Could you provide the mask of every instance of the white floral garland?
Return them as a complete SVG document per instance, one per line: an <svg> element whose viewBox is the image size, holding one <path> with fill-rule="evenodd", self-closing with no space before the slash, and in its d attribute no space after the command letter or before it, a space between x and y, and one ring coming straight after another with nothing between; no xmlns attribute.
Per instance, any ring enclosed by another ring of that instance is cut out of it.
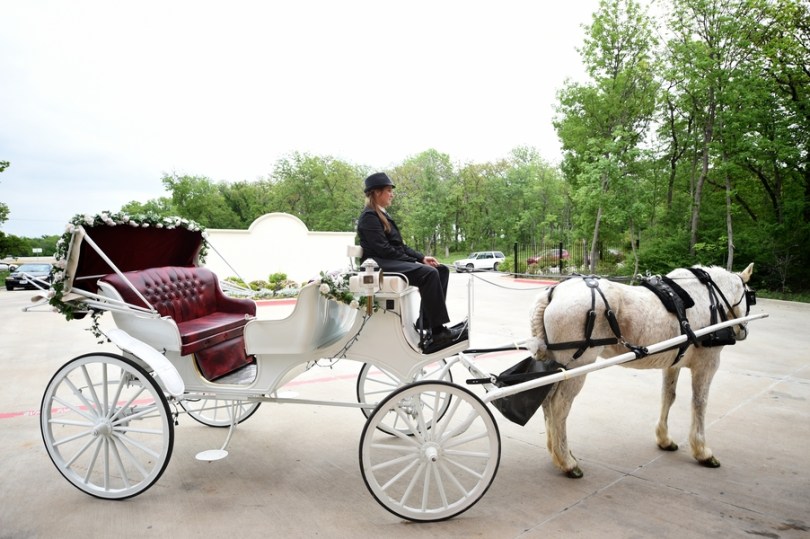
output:
<svg viewBox="0 0 810 539"><path fill-rule="evenodd" d="M203 261L208 248L207 241L207 235L202 225L191 220L179 217L163 217L151 212L145 214L133 215L121 212L103 212L94 215L86 214L77 214L66 225L65 231L56 243L55 262L51 273L52 283L49 293L49 303L58 312L64 315L67 320L84 318L87 313L91 313L93 320L91 330L98 338L101 334L98 327L98 319L103 311L91 308L85 302L63 302L64 287L68 276L65 271L67 263L67 256L74 232L80 227L115 226L126 226L146 228L150 227L171 229L182 228L192 231L201 231L203 240L199 254L199 259Z"/></svg>

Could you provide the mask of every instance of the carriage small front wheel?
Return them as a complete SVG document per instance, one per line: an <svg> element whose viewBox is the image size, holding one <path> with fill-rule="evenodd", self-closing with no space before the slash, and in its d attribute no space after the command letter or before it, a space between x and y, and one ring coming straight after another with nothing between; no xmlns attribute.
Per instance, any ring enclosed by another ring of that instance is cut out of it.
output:
<svg viewBox="0 0 810 539"><path fill-rule="evenodd" d="M160 477L168 464L173 447L174 432L167 401L156 381L138 364L127 358L111 354L97 353L77 357L61 367L48 384L42 400L40 421L43 440L49 456L61 474L77 488L95 497L109 499L124 499L137 495L151 487Z"/></svg>
<svg viewBox="0 0 810 539"><path fill-rule="evenodd" d="M186 398L179 402L181 406L191 418L200 423L210 427L223 428L229 427L233 422L232 416L236 413L236 424L240 424L252 416L260 406L261 402L235 401L202 397L200 398Z"/></svg>
<svg viewBox="0 0 810 539"><path fill-rule="evenodd" d="M368 419L362 433L359 456L362 476L370 492L381 505L397 516L414 521L437 521L451 518L469 509L485 494L495 477L500 461L500 437L496 421L487 406L469 390L454 384L438 381L422 381L405 386L393 392L377 406ZM398 430L386 432L378 427L382 424L393 424L392 416L396 416L401 424L407 425L410 435ZM444 403L449 403L445 413L436 415L433 411L444 408Z"/></svg>

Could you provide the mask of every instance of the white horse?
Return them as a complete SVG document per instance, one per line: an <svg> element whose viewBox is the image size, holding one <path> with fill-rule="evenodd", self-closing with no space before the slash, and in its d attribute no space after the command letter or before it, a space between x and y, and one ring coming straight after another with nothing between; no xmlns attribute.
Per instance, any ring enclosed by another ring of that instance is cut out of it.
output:
<svg viewBox="0 0 810 539"><path fill-rule="evenodd" d="M625 344L642 346L663 341L682 334L682 325L675 314L669 312L653 291L641 286L628 286L603 279L574 277L541 293L532 311L531 326L538 348L535 357L540 360L552 359L568 369L594 362L598 356L611 357L629 351ZM672 350L636 359L622 366L640 369L663 368L662 406L656 429L657 444L663 450L674 451L679 448L670 436L667 423L669 411L674 401L680 368L690 368L692 375L692 421L689 439L693 456L700 464L717 468L720 464L706 444L704 420L710 384L719 364L722 341L706 348L705 342L700 345L691 345L685 350ZM712 320L711 306L715 305L718 315L731 319L745 316L755 299L747 284L754 269L751 263L742 273L732 273L718 267L696 267L699 275L709 276L716 288L701 281L692 269L676 269L666 276L686 291L694 302L694 306L685 310L690 329L699 329L721 320ZM566 421L574 399L583 387L585 375L557 383L542 403L547 431L547 445L555 465L572 478L582 477L582 472L568 448ZM744 323L730 329L726 343L744 339L748 333ZM596 312L592 316L590 342L586 342L588 311ZM612 326L606 314L607 304L616 317Z"/></svg>

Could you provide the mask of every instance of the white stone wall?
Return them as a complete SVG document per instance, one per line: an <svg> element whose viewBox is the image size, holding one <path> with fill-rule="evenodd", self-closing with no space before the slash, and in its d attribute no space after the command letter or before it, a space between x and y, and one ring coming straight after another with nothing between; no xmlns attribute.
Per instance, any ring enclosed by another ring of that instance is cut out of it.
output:
<svg viewBox="0 0 810 539"><path fill-rule="evenodd" d="M284 213L270 213L257 218L247 230L219 229L207 229L208 240L212 247L206 257L205 265L217 274L220 279L238 275L248 282L255 280L267 280L270 274L281 272L287 274L288 278L300 283L318 277L321 270L334 270L349 267L347 246L355 243L355 232L325 232L309 231L304 223L295 216Z"/></svg>

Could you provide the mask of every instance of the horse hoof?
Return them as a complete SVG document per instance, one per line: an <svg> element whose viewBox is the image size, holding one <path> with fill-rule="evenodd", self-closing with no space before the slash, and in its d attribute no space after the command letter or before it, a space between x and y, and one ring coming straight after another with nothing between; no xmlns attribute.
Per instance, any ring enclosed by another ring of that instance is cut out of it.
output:
<svg viewBox="0 0 810 539"><path fill-rule="evenodd" d="M719 468L720 466L720 462L713 456L706 459L697 461L702 465L702 466L710 468Z"/></svg>
<svg viewBox="0 0 810 539"><path fill-rule="evenodd" d="M569 478L573 479L577 479L582 478L584 474L583 473L581 469L577 466L572 469L565 472L566 476Z"/></svg>
<svg viewBox="0 0 810 539"><path fill-rule="evenodd" d="M673 451L678 451L679 447L675 442L671 442L668 446L662 446L660 445L658 446L661 450L675 452Z"/></svg>

